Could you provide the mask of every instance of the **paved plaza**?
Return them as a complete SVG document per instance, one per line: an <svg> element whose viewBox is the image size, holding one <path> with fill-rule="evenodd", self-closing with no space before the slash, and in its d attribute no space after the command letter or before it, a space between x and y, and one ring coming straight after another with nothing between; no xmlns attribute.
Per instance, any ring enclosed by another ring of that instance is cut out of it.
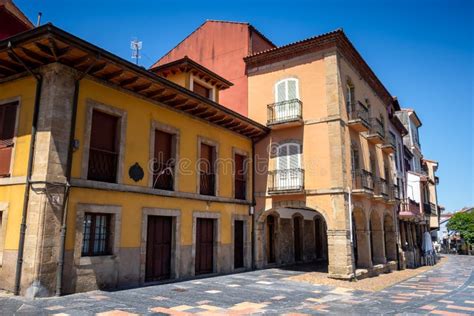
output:
<svg viewBox="0 0 474 316"><path fill-rule="evenodd" d="M113 292L97 291L54 298L30 300L6 295L0 297L1 315L95 315L129 315L142 314L175 315L199 314L204 315L255 314L354 314L358 315L393 314L474 315L474 257L460 256L449 256L447 263L379 292L370 292L290 281L285 279L304 272L287 269L269 269L169 284L152 286ZM377 277L372 280L377 283Z"/></svg>

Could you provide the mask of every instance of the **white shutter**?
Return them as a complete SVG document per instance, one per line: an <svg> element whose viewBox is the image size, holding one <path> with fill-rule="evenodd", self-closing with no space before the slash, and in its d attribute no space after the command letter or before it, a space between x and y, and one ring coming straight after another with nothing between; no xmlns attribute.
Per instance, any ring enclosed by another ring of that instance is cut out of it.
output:
<svg viewBox="0 0 474 316"><path fill-rule="evenodd" d="M299 169L300 167L300 154L299 145L295 144L288 144L288 149L289 153L288 158L288 169Z"/></svg>
<svg viewBox="0 0 474 316"><path fill-rule="evenodd" d="M288 88L287 95L287 100L290 100L297 99L297 81L295 80L288 80L287 83L287 90Z"/></svg>
<svg viewBox="0 0 474 316"><path fill-rule="evenodd" d="M287 97L286 90L286 81L281 81L283 82L278 83L276 89L276 102L281 102L286 100L286 95Z"/></svg>

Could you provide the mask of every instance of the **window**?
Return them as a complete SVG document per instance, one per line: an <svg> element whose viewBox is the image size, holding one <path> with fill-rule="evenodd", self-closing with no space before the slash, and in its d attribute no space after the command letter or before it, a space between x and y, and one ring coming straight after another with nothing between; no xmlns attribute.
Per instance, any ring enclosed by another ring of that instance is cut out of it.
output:
<svg viewBox="0 0 474 316"><path fill-rule="evenodd" d="M119 154L118 149L118 139L117 134L119 126L119 118L96 110L94 110L92 116L92 121L90 143L88 173L88 179L92 180L112 183L117 181L117 171Z"/></svg>
<svg viewBox="0 0 474 316"><path fill-rule="evenodd" d="M351 80L349 79L348 78L346 85L347 96L346 97L346 102L347 110L348 114L352 113L355 109L356 104L355 97L355 89L353 84Z"/></svg>
<svg viewBox="0 0 474 316"><path fill-rule="evenodd" d="M216 152L215 147L207 144L201 143L200 148L201 155L199 164L200 172L200 194L205 195L215 195L215 160Z"/></svg>
<svg viewBox="0 0 474 316"><path fill-rule="evenodd" d="M212 99L212 89L209 88L204 86L205 85L200 84L195 81L193 81L193 92L202 96L209 99Z"/></svg>
<svg viewBox="0 0 474 316"><path fill-rule="evenodd" d="M352 153L351 158L352 172L354 173L358 171L359 171L360 167L359 152L355 144L353 144L351 149Z"/></svg>
<svg viewBox="0 0 474 316"><path fill-rule="evenodd" d="M300 109L299 103L298 80L293 78L289 79L285 79L276 83L275 88L275 102L276 102L274 111L275 119L280 120L293 117L296 115L301 114Z"/></svg>
<svg viewBox="0 0 474 316"><path fill-rule="evenodd" d="M174 191L174 180L175 156L174 151L175 153L175 135L158 130L155 131L154 156L153 185L153 187L157 189L167 190Z"/></svg>
<svg viewBox="0 0 474 316"><path fill-rule="evenodd" d="M376 164L375 155L374 153L370 153L371 157L370 158L371 172L374 177L376 176Z"/></svg>
<svg viewBox="0 0 474 316"><path fill-rule="evenodd" d="M234 157L235 168L234 169L234 198L239 199L246 200L246 190L247 184L246 177L247 179L246 168L246 157L239 154L235 154Z"/></svg>
<svg viewBox="0 0 474 316"><path fill-rule="evenodd" d="M110 241L111 239L111 214L95 213L85 213L84 220L83 231L83 235L82 256L95 256L108 255L112 254Z"/></svg>
<svg viewBox="0 0 474 316"><path fill-rule="evenodd" d="M0 105L0 177L10 177L10 172L11 160L14 144L14 139L16 118L17 108L18 102Z"/></svg>
<svg viewBox="0 0 474 316"><path fill-rule="evenodd" d="M301 145L294 143L286 143L288 144L283 144L278 147L277 168L277 174L276 183L277 187L282 188L298 188L303 185L303 181L301 167Z"/></svg>

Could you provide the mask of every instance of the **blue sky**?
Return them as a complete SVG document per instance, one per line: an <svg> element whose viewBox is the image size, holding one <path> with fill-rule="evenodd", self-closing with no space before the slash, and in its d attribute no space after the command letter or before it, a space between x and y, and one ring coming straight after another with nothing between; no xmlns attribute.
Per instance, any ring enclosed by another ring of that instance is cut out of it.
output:
<svg viewBox="0 0 474 316"><path fill-rule="evenodd" d="M398 97L402 106L415 108L423 123L420 134L424 157L440 161L438 174L441 180L438 190L439 202L450 211L469 205L474 205L474 111L473 81L474 1L469 0L423 1L296 1L208 1L94 0L73 1L69 0L15 0L16 4L35 22L38 10L43 12L43 22L49 22L126 59L130 59L130 40L137 36L143 43L141 64L148 66L165 53L207 19L215 19L250 22L276 44L281 45L342 27L353 43L390 92Z"/></svg>

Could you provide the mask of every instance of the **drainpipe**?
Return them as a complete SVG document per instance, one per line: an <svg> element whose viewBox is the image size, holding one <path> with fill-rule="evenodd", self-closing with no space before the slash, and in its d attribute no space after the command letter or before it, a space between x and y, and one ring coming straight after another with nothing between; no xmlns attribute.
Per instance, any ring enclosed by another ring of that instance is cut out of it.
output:
<svg viewBox="0 0 474 316"><path fill-rule="evenodd" d="M251 205L252 210L251 214L252 218L252 223L251 244L251 253L252 251L251 260L251 266L252 270L256 270L256 262L255 264L256 256L256 249L255 244L256 240L255 217L255 207L256 203L255 194L255 170L256 166L255 161L256 156L255 153L255 140L252 140L252 207Z"/></svg>
<svg viewBox="0 0 474 316"><path fill-rule="evenodd" d="M350 233L350 237L352 252L352 280L357 280L356 276L355 257L353 253L354 249L353 231L352 212L353 214L352 203L352 191L350 187L347 187L348 196L349 212Z"/></svg>
<svg viewBox="0 0 474 316"><path fill-rule="evenodd" d="M35 78L37 82L35 96L33 118L31 133L31 137L28 161L24 196L23 203L20 231L17 262L15 275L14 292L15 295L19 295L20 291L20 287L23 261L24 247L26 230L27 208L28 210L29 195L31 184L31 178L34 154L36 139L37 128L39 112L40 99L43 79L41 75L33 72L18 56L13 49L11 42L8 42L8 48L12 55L25 69L28 72Z"/></svg>
<svg viewBox="0 0 474 316"><path fill-rule="evenodd" d="M68 202L71 184L70 186L72 167L72 159L74 147L75 134L76 122L80 84L81 80L88 74L90 70L95 64L95 62L93 62L86 71L81 74L75 81L74 93L73 97L71 121L70 124L71 128L68 151L66 173L66 183L65 194L62 205L62 216L58 262L58 266L56 272L56 296L62 296L62 284L64 265L65 246L67 226L68 206Z"/></svg>

